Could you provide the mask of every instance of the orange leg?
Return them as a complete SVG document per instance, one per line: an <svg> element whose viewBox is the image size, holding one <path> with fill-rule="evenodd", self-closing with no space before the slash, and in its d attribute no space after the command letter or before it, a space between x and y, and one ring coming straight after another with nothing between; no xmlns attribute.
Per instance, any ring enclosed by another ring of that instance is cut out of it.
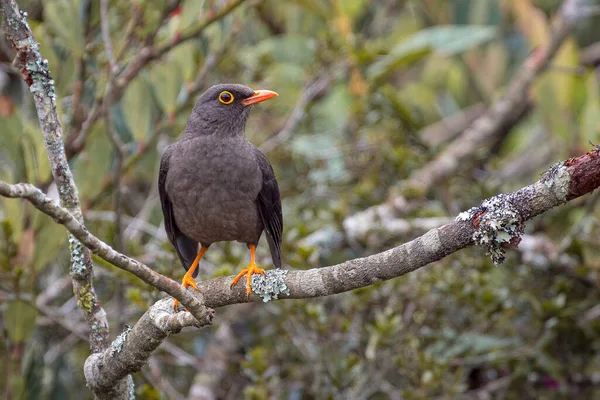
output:
<svg viewBox="0 0 600 400"><path fill-rule="evenodd" d="M208 248L203 246L202 246L193 262L190 267L186 273L183 277L182 282L182 286L185 288L190 286L197 290L199 290L197 285L195 281L192 276L194 272L198 266L201 259L204 254ZM174 309L176 313L179 305L178 299L174 299Z"/></svg>
<svg viewBox="0 0 600 400"><path fill-rule="evenodd" d="M251 280L253 274L264 274L264 270L257 267L255 260L255 252L256 248L254 245L250 245L249 247L251 255L251 259L250 263L247 268L243 269L233 280L230 287L232 288L241 278L241 277L246 276L246 294L249 296L251 293L251 288L250 284Z"/></svg>

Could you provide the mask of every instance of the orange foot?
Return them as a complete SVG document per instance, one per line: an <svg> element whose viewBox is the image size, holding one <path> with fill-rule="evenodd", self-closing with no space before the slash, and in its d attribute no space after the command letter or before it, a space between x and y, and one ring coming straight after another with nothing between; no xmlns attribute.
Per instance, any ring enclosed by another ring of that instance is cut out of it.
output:
<svg viewBox="0 0 600 400"><path fill-rule="evenodd" d="M197 290L199 289L195 281L192 277L199 263L201 258L208 248L204 246L202 246L190 267L184 276L182 280L182 284L183 288L192 287ZM178 299L174 299L174 310L176 313L179 305Z"/></svg>
<svg viewBox="0 0 600 400"><path fill-rule="evenodd" d="M252 292L250 284L251 283L252 275L256 274L260 274L264 275L265 271L261 268L258 268L253 259L248 267L239 272L239 273L233 280L230 287L233 288L237 283L243 276L246 276L246 294L249 296Z"/></svg>
<svg viewBox="0 0 600 400"><path fill-rule="evenodd" d="M197 290L199 290L199 289L196 282L195 281L191 276L186 273L183 278L182 280L182 284L183 288L192 287ZM176 313L178 308L179 304L179 303L177 299L175 299L174 302L174 309Z"/></svg>

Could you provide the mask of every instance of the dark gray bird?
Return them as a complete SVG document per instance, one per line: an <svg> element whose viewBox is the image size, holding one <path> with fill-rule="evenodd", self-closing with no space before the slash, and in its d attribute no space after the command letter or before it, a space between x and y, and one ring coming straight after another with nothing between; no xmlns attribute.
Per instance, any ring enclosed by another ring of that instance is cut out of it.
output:
<svg viewBox="0 0 600 400"><path fill-rule="evenodd" d="M183 266L187 271L182 280L182 286L198 288L193 278L197 276L199 260L212 243L223 241L236 241L247 243L251 256L250 264L235 277L231 285L235 285L242 276L246 276L246 293L251 294L250 281L253 274L264 274L264 270L256 266L255 259L255 250L264 229L273 261L276 268L281 268L282 213L279 190L273 169L265 155L245 138L245 125L253 105L277 96L275 92L264 90L253 90L246 86L238 84L219 84L208 89L197 101L181 137L167 148L161 160L158 186L167 235L175 249Z"/></svg>

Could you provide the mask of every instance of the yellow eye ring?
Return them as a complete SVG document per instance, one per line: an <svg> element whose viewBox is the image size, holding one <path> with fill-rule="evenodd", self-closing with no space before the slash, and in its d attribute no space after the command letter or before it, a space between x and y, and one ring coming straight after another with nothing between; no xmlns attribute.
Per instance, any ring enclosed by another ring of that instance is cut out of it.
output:
<svg viewBox="0 0 600 400"><path fill-rule="evenodd" d="M219 95L218 99L222 104L226 104L226 105L230 104L234 101L234 97L232 93L228 91L222 91Z"/></svg>

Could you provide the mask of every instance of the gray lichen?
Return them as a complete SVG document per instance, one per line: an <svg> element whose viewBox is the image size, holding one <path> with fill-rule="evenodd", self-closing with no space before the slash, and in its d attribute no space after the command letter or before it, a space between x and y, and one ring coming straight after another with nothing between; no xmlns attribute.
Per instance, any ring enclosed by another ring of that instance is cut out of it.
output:
<svg viewBox="0 0 600 400"><path fill-rule="evenodd" d="M86 274L86 268L84 258L84 247L82 243L72 235L70 233L69 238L69 243L72 262L70 271L71 275L77 275L81 276Z"/></svg>
<svg viewBox="0 0 600 400"><path fill-rule="evenodd" d="M555 164L545 172L540 181L545 184L547 188L552 188L557 181L557 179L561 177L563 173L568 174L567 169L563 162L559 162Z"/></svg>
<svg viewBox="0 0 600 400"><path fill-rule="evenodd" d="M267 302L273 299L278 299L280 295L289 295L289 289L285 283L285 278L288 271L282 269L266 270L264 275L256 274L252 276L251 285L253 292L259 295L263 300L263 302Z"/></svg>
<svg viewBox="0 0 600 400"><path fill-rule="evenodd" d="M132 377L132 375L128 375L128 385L129 389L128 394L130 400L135 400L135 386L134 381Z"/></svg>
<svg viewBox="0 0 600 400"><path fill-rule="evenodd" d="M472 238L479 245L485 248L492 261L497 265L503 263L505 259L505 247L514 247L519 241L524 229L519 213L515 209L508 195L501 194L492 198L484 200L481 206L472 208L465 212L460 213L456 218L457 221L473 221L473 225L476 228Z"/></svg>
<svg viewBox="0 0 600 400"><path fill-rule="evenodd" d="M41 57L38 43L30 35L25 38L18 41L17 46L22 49L28 49L28 59L24 66L31 78L30 91L35 95L40 95L49 98L54 106L56 102L56 94L54 86L54 82L50 77L50 73L47 60ZM25 25L27 31L31 31L27 19L27 13L20 10L20 20L15 22Z"/></svg>
<svg viewBox="0 0 600 400"><path fill-rule="evenodd" d="M106 326L102 326L102 324L98 321L94 321L91 326L90 339L96 342L102 342L104 339L104 333L106 330Z"/></svg>
<svg viewBox="0 0 600 400"><path fill-rule="evenodd" d="M113 357L117 354L121 352L128 335L131 331L132 329L131 327L127 327L122 333L118 335L112 343L110 349L110 353L111 357Z"/></svg>

